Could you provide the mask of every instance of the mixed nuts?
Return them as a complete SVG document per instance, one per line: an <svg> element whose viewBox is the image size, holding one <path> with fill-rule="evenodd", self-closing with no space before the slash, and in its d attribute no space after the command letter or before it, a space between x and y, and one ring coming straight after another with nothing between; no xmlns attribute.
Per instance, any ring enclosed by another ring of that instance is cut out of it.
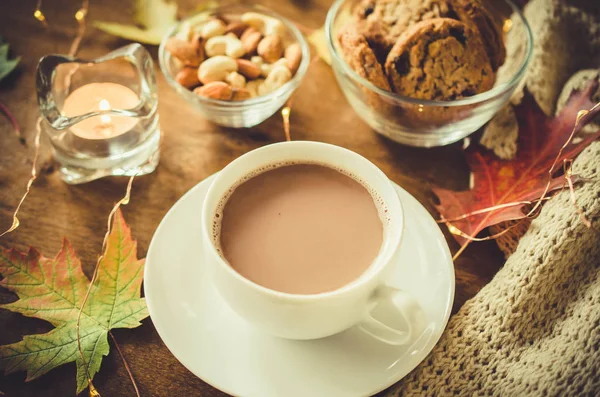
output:
<svg viewBox="0 0 600 397"><path fill-rule="evenodd" d="M288 39L285 26L280 20L255 12L246 12L237 20L231 20L221 17L213 17L194 26L186 23L180 32L167 40L165 47L170 54L179 61L180 68L174 79L180 84L200 96L218 100L235 101L243 100L267 94L279 88L291 79L298 69L302 59L302 50L299 44Z"/></svg>

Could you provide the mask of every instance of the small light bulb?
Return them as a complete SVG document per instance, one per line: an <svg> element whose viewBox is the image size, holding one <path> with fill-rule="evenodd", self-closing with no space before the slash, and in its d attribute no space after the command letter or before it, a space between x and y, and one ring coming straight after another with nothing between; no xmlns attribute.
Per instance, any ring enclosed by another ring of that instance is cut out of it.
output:
<svg viewBox="0 0 600 397"><path fill-rule="evenodd" d="M75 19L78 21L82 21L85 17L87 13L84 9L81 9L77 11L75 15Z"/></svg>
<svg viewBox="0 0 600 397"><path fill-rule="evenodd" d="M45 20L45 15L40 11L42 10L36 9L34 13L34 17L38 20L42 22L46 21Z"/></svg>

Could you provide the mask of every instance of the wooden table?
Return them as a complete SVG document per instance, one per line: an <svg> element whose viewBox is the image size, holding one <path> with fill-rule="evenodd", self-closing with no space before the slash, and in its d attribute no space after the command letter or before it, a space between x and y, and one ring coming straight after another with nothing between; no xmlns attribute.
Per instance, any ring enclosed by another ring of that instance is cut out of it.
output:
<svg viewBox="0 0 600 397"><path fill-rule="evenodd" d="M124 208L124 214L139 244L140 257L144 256L157 225L170 207L189 189L239 156L255 148L284 139L281 117L277 114L256 128L244 130L222 128L206 122L169 87L156 65L160 102L160 122L164 138L159 166L153 174L135 179L132 194L132 202ZM436 149L418 149L397 144L376 134L351 109L339 89L330 68L322 62L316 62L311 68L295 95L291 119L293 139L322 141L346 147L370 159L392 179L412 194L435 215L430 188L433 184L453 189L466 189L468 185L468 169L458 144ZM12 213L23 192L30 172L35 121L38 115L34 75L38 59L49 53L67 53L76 28L73 16L80 3L75 0L46 1L43 8L50 26L45 29L32 16L36 0L3 0L0 12L0 33L10 42L13 52L22 57L18 70L0 83L0 101L11 110L22 127L28 143L27 148L19 143L9 122L0 115L0 229L4 230L10 225ZM60 247L63 236L68 237L82 260L85 271L90 274L100 249L107 216L113 204L123 195L126 183L125 178L109 178L78 186L69 186L62 182L52 164L47 141L40 157L40 175L20 213L21 228L0 240L1 247L16 247L24 251L31 244L48 256L54 256ZM225 396L189 372L168 351L148 318L136 330L115 330L115 335L128 360L143 396ZM473 244L456 262L456 294L453 312L490 280L504 261L494 242ZM0 377L0 391L9 396L73 396L75 389L75 364L70 364L57 369L30 383L24 383L24 373ZM330 0L299 0L284 2L271 0L263 2L282 14L311 28L316 28L323 24ZM104 397L134 395L127 373L113 348L95 379L95 384ZM45 322L0 310L0 344L17 342L26 334L46 332L52 328ZM128 43L89 27L79 54L83 58L94 58ZM107 20L126 23L130 21L129 1L91 1L90 19ZM0 292L0 303L12 302L16 297L4 290ZM180 2L180 11L183 16L194 7L195 2ZM457 246L445 229L451 249L456 250ZM147 46L156 61L157 47Z"/></svg>

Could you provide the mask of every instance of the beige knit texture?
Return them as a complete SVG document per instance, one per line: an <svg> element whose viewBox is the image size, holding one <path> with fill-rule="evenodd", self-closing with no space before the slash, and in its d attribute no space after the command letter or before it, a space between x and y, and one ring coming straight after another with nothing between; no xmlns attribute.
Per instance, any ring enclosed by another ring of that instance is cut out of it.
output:
<svg viewBox="0 0 600 397"><path fill-rule="evenodd" d="M573 90L583 90L594 80L600 78L600 63L597 69L589 69L581 70L574 74L567 82L563 88L558 98L556 108L556 115L563 109L569 98ZM584 126L581 132L582 134L593 133L600 129L600 116L597 115L591 122ZM600 85L594 94L592 94L592 102L596 103L600 102Z"/></svg>
<svg viewBox="0 0 600 397"><path fill-rule="evenodd" d="M539 217L535 219L504 266L489 284L470 300L452 317L441 339L429 356L411 373L388 392L385 396L600 396L600 230L600 142L594 142L575 161L573 171L590 181L576 189L577 201L595 228L589 229L582 223L567 191L558 194L545 204Z"/></svg>

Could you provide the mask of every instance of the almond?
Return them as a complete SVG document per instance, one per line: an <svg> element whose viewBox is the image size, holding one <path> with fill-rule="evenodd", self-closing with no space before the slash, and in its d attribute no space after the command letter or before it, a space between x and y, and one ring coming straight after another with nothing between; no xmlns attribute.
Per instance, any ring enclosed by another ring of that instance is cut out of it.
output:
<svg viewBox="0 0 600 397"><path fill-rule="evenodd" d="M260 55L266 62L271 63L276 61L282 57L283 51L283 44L280 36L276 34L272 34L263 38L258 45L257 49L258 55Z"/></svg>
<svg viewBox="0 0 600 397"><path fill-rule="evenodd" d="M257 32L261 33L258 30L253 27L250 27L246 28L242 34L241 33L240 39L243 39L250 35L255 33Z"/></svg>
<svg viewBox="0 0 600 397"><path fill-rule="evenodd" d="M229 23L226 27L225 33L231 33L235 34L239 39L246 30L247 30L248 26L248 25L242 22L231 22L233 23Z"/></svg>
<svg viewBox="0 0 600 397"><path fill-rule="evenodd" d="M227 83L221 82L212 82L200 87L197 87L194 91L197 95L213 99L220 100L231 100L233 95L233 91L231 87Z"/></svg>
<svg viewBox="0 0 600 397"><path fill-rule="evenodd" d="M233 101L239 101L249 99L252 97L250 92L248 89L244 88L235 88L237 89L233 89L233 93L232 98Z"/></svg>
<svg viewBox="0 0 600 397"><path fill-rule="evenodd" d="M259 43L261 41L262 35L257 29L251 27L246 29L242 35L241 35L240 39L246 52L246 54L251 55L256 51Z"/></svg>
<svg viewBox="0 0 600 397"><path fill-rule="evenodd" d="M297 42L288 46L285 50L284 56L287 61L287 65L289 69L294 75L298 69L302 59L302 51L300 46Z"/></svg>
<svg viewBox="0 0 600 397"><path fill-rule="evenodd" d="M167 40L165 46L166 50L170 52L172 56L173 56L179 60L185 65L198 67L202 61L202 58L196 45L184 40L180 39L176 37L172 37Z"/></svg>
<svg viewBox="0 0 600 397"><path fill-rule="evenodd" d="M238 65L238 72L243 75L248 79L255 79L259 77L261 73L260 67L254 63L248 60L244 59L237 59L235 60Z"/></svg>
<svg viewBox="0 0 600 397"><path fill-rule="evenodd" d="M187 88L190 89L200 84L198 77L197 68L191 67L185 67L177 73L175 79L178 83Z"/></svg>

